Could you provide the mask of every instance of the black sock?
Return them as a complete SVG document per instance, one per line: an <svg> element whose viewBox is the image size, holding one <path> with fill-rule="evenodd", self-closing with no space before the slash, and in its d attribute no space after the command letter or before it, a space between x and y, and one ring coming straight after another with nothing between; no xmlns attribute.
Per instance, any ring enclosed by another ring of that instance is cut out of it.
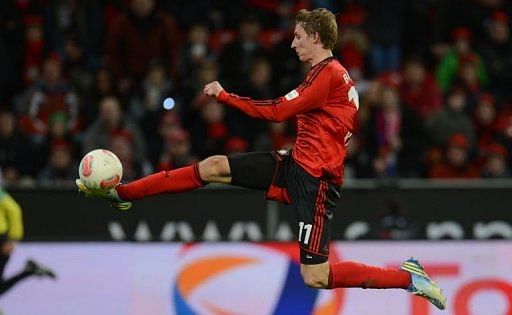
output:
<svg viewBox="0 0 512 315"><path fill-rule="evenodd" d="M0 295L4 294L7 291L15 285L15 284L33 274L27 271L23 271L5 280L3 279L0 283Z"/></svg>

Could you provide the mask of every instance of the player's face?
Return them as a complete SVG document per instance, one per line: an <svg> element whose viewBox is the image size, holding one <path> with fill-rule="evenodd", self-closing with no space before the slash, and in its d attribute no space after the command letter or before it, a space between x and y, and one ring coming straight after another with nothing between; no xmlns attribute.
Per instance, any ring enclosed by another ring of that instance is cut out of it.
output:
<svg viewBox="0 0 512 315"><path fill-rule="evenodd" d="M314 40L313 36L308 36L304 29L301 25L297 24L294 31L294 38L290 47L295 50L299 58L303 62L307 62L312 59L312 55L314 44Z"/></svg>

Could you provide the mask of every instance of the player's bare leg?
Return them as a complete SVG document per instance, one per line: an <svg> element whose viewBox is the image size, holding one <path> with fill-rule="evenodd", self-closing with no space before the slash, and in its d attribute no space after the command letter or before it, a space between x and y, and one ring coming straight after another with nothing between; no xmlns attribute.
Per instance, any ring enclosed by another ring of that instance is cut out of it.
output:
<svg viewBox="0 0 512 315"><path fill-rule="evenodd" d="M144 198L150 196L166 193L176 193L190 191L204 186L209 183L218 183L229 184L231 181L231 174L227 156L217 155L208 158L194 165L181 168L170 171L165 171L149 175L140 179L127 184L121 185L105 193L94 192L87 188L81 180L77 178L76 183L80 191L89 196L104 198L110 201L113 207L119 210L126 210L130 209L132 205L131 201Z"/></svg>
<svg viewBox="0 0 512 315"><path fill-rule="evenodd" d="M301 264L301 269L300 267L301 275L305 283L308 287L315 288L328 288L330 267L329 262L324 262L324 263L312 265Z"/></svg>
<svg viewBox="0 0 512 315"><path fill-rule="evenodd" d="M209 183L218 183L227 184L231 183L231 175L230 168L227 156L220 155L216 155L207 158L199 163L199 174L202 180Z"/></svg>

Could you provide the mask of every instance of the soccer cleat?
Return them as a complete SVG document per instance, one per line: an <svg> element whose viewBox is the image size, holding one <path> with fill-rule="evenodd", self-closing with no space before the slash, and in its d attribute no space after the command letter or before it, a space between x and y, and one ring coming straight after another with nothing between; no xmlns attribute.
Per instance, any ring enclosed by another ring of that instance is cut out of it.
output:
<svg viewBox="0 0 512 315"><path fill-rule="evenodd" d="M446 298L443 294L441 289L436 282L432 281L426 273L420 263L414 258L410 258L401 265L400 269L410 273L411 277L411 284L407 290L413 294L420 296L426 299L438 308L438 309L443 310L446 308Z"/></svg>
<svg viewBox="0 0 512 315"><path fill-rule="evenodd" d="M47 277L51 278L55 280L56 278L56 274L50 269L41 265L38 263L32 260L28 260L26 263L25 268L25 272L35 275L39 277Z"/></svg>
<svg viewBox="0 0 512 315"><path fill-rule="evenodd" d="M122 200L119 196L114 188L105 193L90 190L80 179L76 179L76 184L80 192L84 193L88 197L95 197L107 199L111 202L111 206L117 209L122 211L129 210L132 206L132 202Z"/></svg>

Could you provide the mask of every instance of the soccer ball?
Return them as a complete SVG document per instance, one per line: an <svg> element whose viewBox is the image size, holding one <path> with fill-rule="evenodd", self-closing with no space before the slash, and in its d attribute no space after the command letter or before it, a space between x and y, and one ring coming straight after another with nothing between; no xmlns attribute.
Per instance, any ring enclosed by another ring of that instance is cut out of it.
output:
<svg viewBox="0 0 512 315"><path fill-rule="evenodd" d="M102 149L96 149L86 154L82 159L79 166L79 177L86 187L95 192L106 192L110 190L120 183L123 172L122 165L119 159L115 154L108 150Z"/></svg>

